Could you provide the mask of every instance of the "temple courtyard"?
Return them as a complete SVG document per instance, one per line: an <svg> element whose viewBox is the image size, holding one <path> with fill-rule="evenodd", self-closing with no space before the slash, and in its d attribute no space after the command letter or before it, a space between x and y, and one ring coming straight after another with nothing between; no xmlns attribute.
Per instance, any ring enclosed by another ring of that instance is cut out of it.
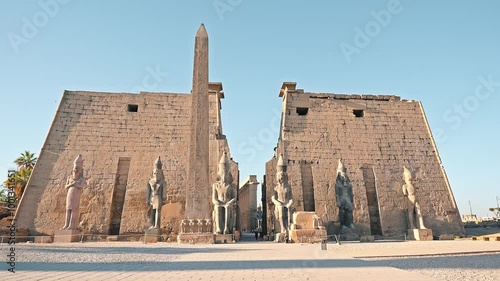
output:
<svg viewBox="0 0 500 281"><path fill-rule="evenodd" d="M17 244L15 248L16 259L15 274L8 272L5 262L0 274L2 280L169 280L173 278L179 280L355 280L500 280L500 241L490 241L455 240L451 241L380 241L369 243L352 242L328 243L326 251L322 249L320 244L295 244L252 241L253 237L245 236L240 243L198 245L167 243L144 244L140 242L92 242L64 244ZM7 248L2 245L2 256Z"/></svg>

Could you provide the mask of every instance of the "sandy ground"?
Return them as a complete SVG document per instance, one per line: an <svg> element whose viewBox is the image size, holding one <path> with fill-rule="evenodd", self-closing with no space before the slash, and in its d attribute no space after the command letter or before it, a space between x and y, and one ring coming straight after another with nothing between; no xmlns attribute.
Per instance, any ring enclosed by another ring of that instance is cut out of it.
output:
<svg viewBox="0 0 500 281"><path fill-rule="evenodd" d="M9 273L5 262L0 263L0 280L161 280L174 278L180 280L330 280L334 279L355 280L500 280L500 241L474 241L465 239L450 241L383 241L370 243L350 242L342 242L341 245L329 243L325 252L318 244L280 244L269 242L257 242L249 240L234 244L202 245L183 245L172 243L143 244L139 242L103 242L60 244L16 244L16 274ZM5 257L8 253L8 248L4 243L1 247L1 256Z"/></svg>

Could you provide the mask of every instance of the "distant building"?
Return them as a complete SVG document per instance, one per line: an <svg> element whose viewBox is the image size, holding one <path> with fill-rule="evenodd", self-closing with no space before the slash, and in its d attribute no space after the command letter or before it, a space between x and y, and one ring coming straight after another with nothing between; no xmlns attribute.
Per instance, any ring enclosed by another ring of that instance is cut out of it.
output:
<svg viewBox="0 0 500 281"><path fill-rule="evenodd" d="M239 203L241 214L241 228L243 232L250 232L254 231L257 227L257 220L256 216L257 204L257 188L259 184L256 175L250 175L241 185L239 189Z"/></svg>
<svg viewBox="0 0 500 281"><path fill-rule="evenodd" d="M478 215L472 214L463 214L462 217L462 222L478 222L480 221L477 216Z"/></svg>

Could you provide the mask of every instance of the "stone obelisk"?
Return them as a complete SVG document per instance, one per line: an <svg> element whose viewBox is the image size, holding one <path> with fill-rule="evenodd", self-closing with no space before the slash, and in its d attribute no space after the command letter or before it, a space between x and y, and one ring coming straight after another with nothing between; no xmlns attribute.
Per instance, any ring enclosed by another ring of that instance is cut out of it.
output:
<svg viewBox="0 0 500 281"><path fill-rule="evenodd" d="M187 185L185 214L187 219L210 219L210 204L209 206L210 194L209 161L209 105L208 42L208 36L204 25L202 24L198 29L195 40L194 58L193 79L191 98L191 133L189 153L188 183Z"/></svg>

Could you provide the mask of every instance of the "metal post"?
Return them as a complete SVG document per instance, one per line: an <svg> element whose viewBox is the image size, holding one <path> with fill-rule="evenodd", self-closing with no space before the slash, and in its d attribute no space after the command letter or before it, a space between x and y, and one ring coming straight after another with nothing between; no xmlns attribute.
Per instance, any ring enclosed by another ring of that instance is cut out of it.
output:
<svg viewBox="0 0 500 281"><path fill-rule="evenodd" d="M327 250L327 240L325 239L321 241L321 250Z"/></svg>

